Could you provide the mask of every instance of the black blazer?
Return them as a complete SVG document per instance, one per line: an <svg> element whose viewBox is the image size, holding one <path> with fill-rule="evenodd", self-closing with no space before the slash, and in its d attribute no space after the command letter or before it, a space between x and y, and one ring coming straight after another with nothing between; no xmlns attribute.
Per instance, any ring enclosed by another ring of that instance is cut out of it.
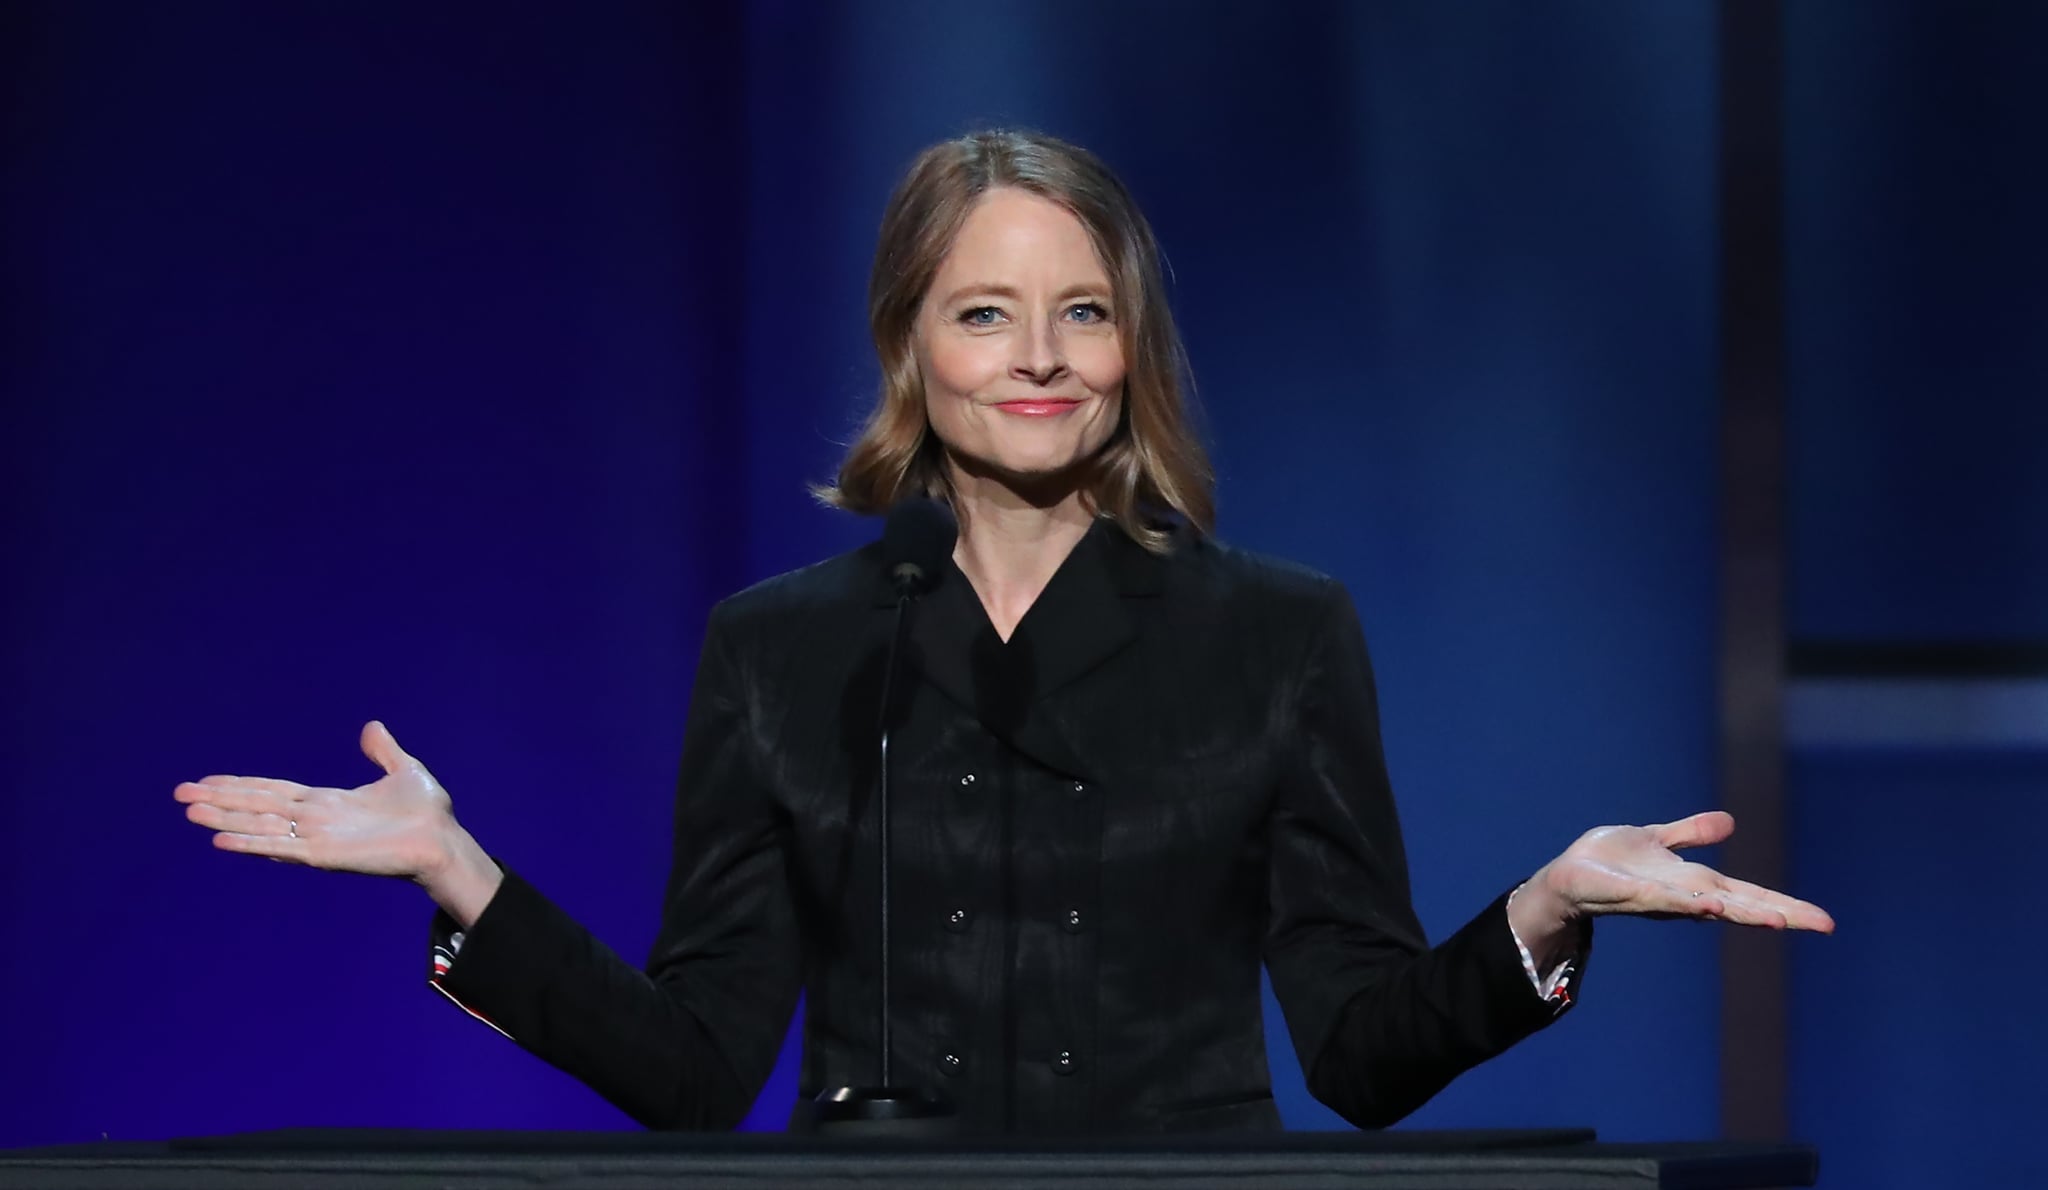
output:
<svg viewBox="0 0 2048 1190"><path fill-rule="evenodd" d="M1077 1132L1277 1127L1264 1050L1259 969L1265 962L1313 1094L1360 1127L1384 1126L1562 1011L1531 987L1505 919L1505 893L1448 941L1430 950L1412 910L1402 842L1382 758L1369 660L1352 604L1339 584L1303 569L1195 539L1156 557L1102 520L1073 552L1005 644L957 568L915 609L906 689L892 736L896 1078L955 1100L967 1131ZM653 1128L729 1128L743 1116L769 1073L801 990L807 1002L801 1093L874 1081L877 1008L873 793L882 657L893 613L876 545L759 584L713 609L686 726L664 923L644 972L622 961L511 872L436 986ZM435 940L454 950L444 915Z"/></svg>

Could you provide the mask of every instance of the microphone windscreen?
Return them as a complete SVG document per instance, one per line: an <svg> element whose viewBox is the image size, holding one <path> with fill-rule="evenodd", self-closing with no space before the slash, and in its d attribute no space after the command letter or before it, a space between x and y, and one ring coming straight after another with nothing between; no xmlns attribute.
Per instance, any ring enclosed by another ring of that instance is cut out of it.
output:
<svg viewBox="0 0 2048 1190"><path fill-rule="evenodd" d="M898 502L888 512L883 534L883 552L886 571L899 589L913 594L928 590L935 585L954 549L958 535L957 523L949 507L939 501L922 497Z"/></svg>

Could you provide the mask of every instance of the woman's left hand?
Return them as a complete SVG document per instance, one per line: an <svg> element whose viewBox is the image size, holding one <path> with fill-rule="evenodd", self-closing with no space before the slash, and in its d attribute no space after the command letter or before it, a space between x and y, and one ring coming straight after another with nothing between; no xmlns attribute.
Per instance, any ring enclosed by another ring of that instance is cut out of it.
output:
<svg viewBox="0 0 2048 1190"><path fill-rule="evenodd" d="M1734 833L1734 819L1724 811L1710 811L1669 823L1646 826L1605 826L1587 832L1519 889L1509 911L1517 933L1533 951L1547 950L1579 918L1612 914L1721 920L1753 926L1833 932L1834 919L1818 906L1759 885L1727 877L1705 865L1681 859L1678 850L1719 843Z"/></svg>

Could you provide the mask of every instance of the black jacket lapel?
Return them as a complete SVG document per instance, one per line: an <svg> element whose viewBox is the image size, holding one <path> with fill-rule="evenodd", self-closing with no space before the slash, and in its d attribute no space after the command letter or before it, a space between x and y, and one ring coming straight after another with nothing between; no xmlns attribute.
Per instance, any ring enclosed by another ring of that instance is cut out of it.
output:
<svg viewBox="0 0 2048 1190"><path fill-rule="evenodd" d="M1137 621L1126 601L1159 593L1162 561L1141 548L1107 520L1099 520L1056 573L1006 644L999 638L966 577L950 565L937 587L914 606L908 663L918 674L973 714L997 737L1055 771L1082 779L1097 777L1058 724L1056 694L1128 648L1138 637ZM880 585L876 606L893 609L894 597Z"/></svg>

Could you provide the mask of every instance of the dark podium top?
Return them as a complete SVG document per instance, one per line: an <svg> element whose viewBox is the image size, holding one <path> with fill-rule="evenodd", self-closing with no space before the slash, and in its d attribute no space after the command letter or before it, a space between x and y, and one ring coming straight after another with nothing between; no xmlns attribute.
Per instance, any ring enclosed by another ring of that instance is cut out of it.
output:
<svg viewBox="0 0 2048 1190"><path fill-rule="evenodd" d="M115 1142L0 1152L0 1190L164 1190L204 1187L208 1190L482 1190L487 1187L697 1190L772 1187L1154 1187L1281 1190L1354 1186L1386 1190L1679 1190L1750 1190L1813 1185L1818 1157L1804 1146L1715 1143L1611 1144L1594 1142L1591 1131L1317 1133L1071 1141L848 1141L784 1135L298 1130L158 1142Z"/></svg>

